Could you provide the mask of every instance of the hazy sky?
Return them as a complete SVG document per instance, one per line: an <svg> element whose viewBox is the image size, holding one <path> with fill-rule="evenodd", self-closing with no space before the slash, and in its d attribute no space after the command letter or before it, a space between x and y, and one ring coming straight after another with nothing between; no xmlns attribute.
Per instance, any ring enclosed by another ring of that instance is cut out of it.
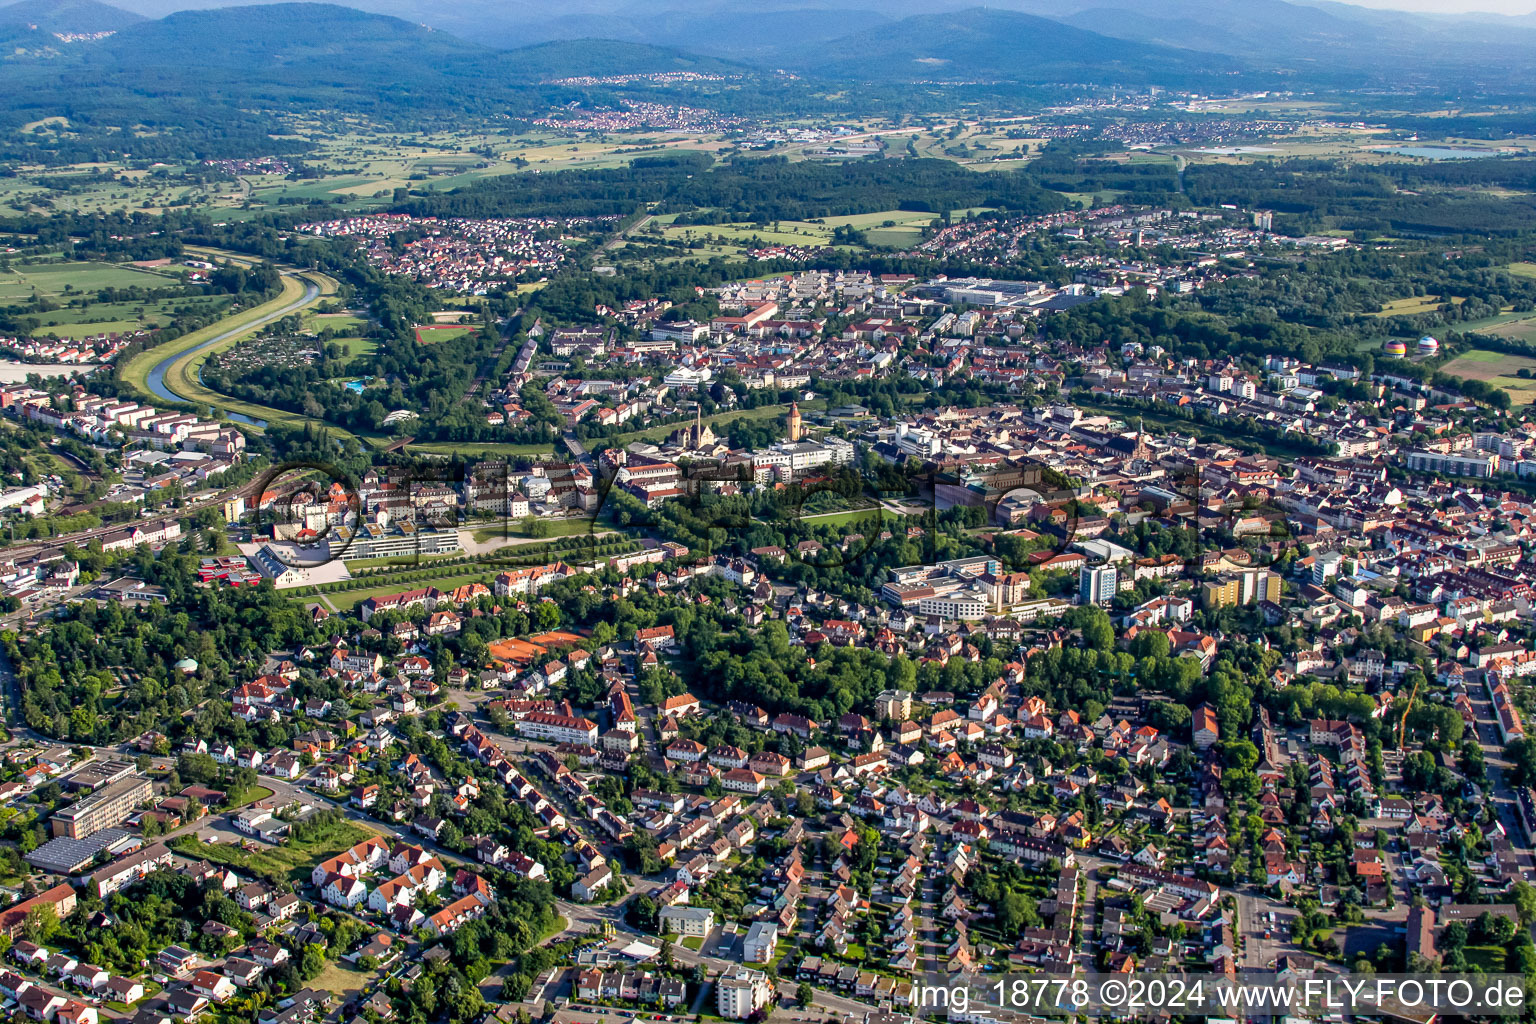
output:
<svg viewBox="0 0 1536 1024"><path fill-rule="evenodd" d="M1363 6L1432 13L1452 14L1474 12L1484 12L1511 15L1527 14L1536 9L1536 3L1531 0L1345 0Z"/></svg>

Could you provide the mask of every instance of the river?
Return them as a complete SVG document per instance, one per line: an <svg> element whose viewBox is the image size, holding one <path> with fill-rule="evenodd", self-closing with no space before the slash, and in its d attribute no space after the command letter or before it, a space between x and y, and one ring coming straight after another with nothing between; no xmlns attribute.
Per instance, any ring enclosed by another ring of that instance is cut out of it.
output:
<svg viewBox="0 0 1536 1024"><path fill-rule="evenodd" d="M238 336L249 333L281 318L311 303L319 294L319 287L306 279L304 294L298 299L254 321L229 329L189 349L176 352L162 360L152 368L147 377L148 390L155 396L169 402L184 402L189 400L175 394L165 385L165 376L173 364L182 358ZM225 413L226 418L264 428L267 422L236 413Z"/></svg>

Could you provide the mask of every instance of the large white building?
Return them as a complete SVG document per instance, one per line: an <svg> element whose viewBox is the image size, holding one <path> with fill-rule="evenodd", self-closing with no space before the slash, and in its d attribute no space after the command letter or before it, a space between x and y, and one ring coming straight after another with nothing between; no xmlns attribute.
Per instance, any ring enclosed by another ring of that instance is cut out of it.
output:
<svg viewBox="0 0 1536 1024"><path fill-rule="evenodd" d="M723 972L716 984L717 1011L720 1016L732 1020L744 1020L756 1010L765 1008L772 998L772 986L766 973L742 965Z"/></svg>
<svg viewBox="0 0 1536 1024"><path fill-rule="evenodd" d="M675 934L685 937L706 937L714 928L714 915L712 909L705 907L677 906L663 907L660 913L660 931L664 934Z"/></svg>
<svg viewBox="0 0 1536 1024"><path fill-rule="evenodd" d="M988 605L987 598L982 591L975 589L962 589L946 594L939 594L923 597L918 602L918 611L920 615L935 615L943 618L976 621L985 617Z"/></svg>
<svg viewBox="0 0 1536 1024"><path fill-rule="evenodd" d="M596 744L598 736L598 726L589 719L534 711L526 714L515 722L519 735L530 738L562 743Z"/></svg>
<svg viewBox="0 0 1536 1024"><path fill-rule="evenodd" d="M754 474L764 478L776 470L782 475L786 473L799 473L824 465L844 465L853 463L856 453L853 444L840 438L831 437L821 441L806 440L776 444L764 450L752 452Z"/></svg>
<svg viewBox="0 0 1536 1024"><path fill-rule="evenodd" d="M264 545L254 554L250 556L249 561L258 572L272 580L276 587L292 587L304 581L308 577L303 567L288 564L273 549L270 545Z"/></svg>
<svg viewBox="0 0 1536 1024"><path fill-rule="evenodd" d="M687 367L678 367L666 375L663 382L668 388L686 389L691 390L709 382L712 377L712 371L706 368L698 369Z"/></svg>
<svg viewBox="0 0 1536 1024"><path fill-rule="evenodd" d="M778 939L778 925L768 921L756 921L750 927L744 940L743 949L743 961L754 963L766 963L770 961L775 951Z"/></svg>
<svg viewBox="0 0 1536 1024"><path fill-rule="evenodd" d="M11 488L0 491L0 511L15 509L26 516L35 517L45 513L48 488L46 484L39 483L30 485Z"/></svg>
<svg viewBox="0 0 1536 1024"><path fill-rule="evenodd" d="M1500 471L1500 457L1497 453L1473 454L1459 454L1424 451L1414 451L1407 454L1406 459L1407 469L1438 474L1489 478Z"/></svg>

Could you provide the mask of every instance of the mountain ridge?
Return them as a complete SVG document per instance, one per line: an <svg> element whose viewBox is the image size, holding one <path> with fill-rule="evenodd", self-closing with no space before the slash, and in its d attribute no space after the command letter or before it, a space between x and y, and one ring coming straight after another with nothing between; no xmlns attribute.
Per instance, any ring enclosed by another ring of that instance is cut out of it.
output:
<svg viewBox="0 0 1536 1024"><path fill-rule="evenodd" d="M142 16L97 0L20 0L0 7L0 26L24 26L48 33L72 33L85 34L118 31L146 20Z"/></svg>

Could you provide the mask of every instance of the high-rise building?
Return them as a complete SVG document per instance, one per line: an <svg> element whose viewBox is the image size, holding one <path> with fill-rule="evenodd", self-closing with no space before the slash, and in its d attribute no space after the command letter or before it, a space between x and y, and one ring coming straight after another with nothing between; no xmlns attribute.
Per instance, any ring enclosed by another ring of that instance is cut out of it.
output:
<svg viewBox="0 0 1536 1024"><path fill-rule="evenodd" d="M880 718L899 722L912 718L912 694L908 691L891 689L883 691L875 699L875 711Z"/></svg>
<svg viewBox="0 0 1536 1024"><path fill-rule="evenodd" d="M766 973L743 966L739 966L725 970L716 982L717 1011L721 1017L732 1020L744 1020L756 1010L765 1008L771 1000L772 987Z"/></svg>
<svg viewBox="0 0 1536 1024"><path fill-rule="evenodd" d="M1102 566L1083 566L1080 571L1079 595L1081 603L1102 605L1111 602L1118 590L1118 572L1112 564Z"/></svg>
<svg viewBox="0 0 1536 1024"><path fill-rule="evenodd" d="M55 813L51 819L52 835L76 839L82 839L102 829L116 826L128 818L136 808L150 799L154 791L149 779L140 776L132 776L111 783L78 800L73 804Z"/></svg>
<svg viewBox="0 0 1536 1024"><path fill-rule="evenodd" d="M1262 569L1254 569L1223 576L1214 581L1207 581L1202 586L1202 607L1209 610L1235 606L1247 606L1262 600L1278 602L1281 595L1280 577L1275 573Z"/></svg>
<svg viewBox="0 0 1536 1024"><path fill-rule="evenodd" d="M1328 580L1339 575L1344 561L1343 556L1336 552L1326 552L1317 556L1314 562L1312 572L1312 581L1314 585L1325 586Z"/></svg>

